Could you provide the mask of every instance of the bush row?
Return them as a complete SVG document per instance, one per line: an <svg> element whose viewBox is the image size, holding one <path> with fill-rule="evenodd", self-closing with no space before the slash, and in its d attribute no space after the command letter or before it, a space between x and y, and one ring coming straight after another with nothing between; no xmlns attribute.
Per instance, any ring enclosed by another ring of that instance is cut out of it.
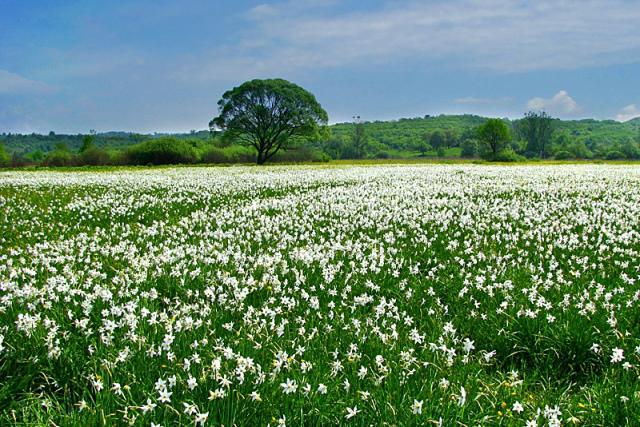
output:
<svg viewBox="0 0 640 427"><path fill-rule="evenodd" d="M254 149L248 147L236 146L219 147L211 144L204 144L200 141L183 140L171 137L162 137L137 144L122 150L107 150L103 148L92 146L79 153L75 153L67 149L59 148L39 158L11 157L5 152L0 150L0 166L14 166L41 165L55 167L63 166L104 165L157 165L207 163L216 164L251 163L256 162L256 154ZM308 147L303 147L277 153L270 161L275 163L312 162L322 162L331 160L326 154L316 149Z"/></svg>

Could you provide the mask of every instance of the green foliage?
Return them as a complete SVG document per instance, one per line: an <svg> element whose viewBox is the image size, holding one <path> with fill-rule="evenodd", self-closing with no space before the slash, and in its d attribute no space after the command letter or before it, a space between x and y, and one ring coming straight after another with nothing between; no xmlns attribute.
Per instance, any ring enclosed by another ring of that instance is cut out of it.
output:
<svg viewBox="0 0 640 427"><path fill-rule="evenodd" d="M44 163L47 166L57 166L55 167L64 166L70 166L74 164L74 156L70 151L61 149L57 149L47 154Z"/></svg>
<svg viewBox="0 0 640 427"><path fill-rule="evenodd" d="M525 155L530 158L533 157L546 158L554 130L554 120L546 112L535 112L531 111L526 113L524 118L518 121L516 126L517 132L526 142L526 148Z"/></svg>
<svg viewBox="0 0 640 427"><path fill-rule="evenodd" d="M526 158L523 156L517 154L513 149L509 148L505 148L500 151L494 156L492 160L499 162L515 162L524 161Z"/></svg>
<svg viewBox="0 0 640 427"><path fill-rule="evenodd" d="M161 165L166 164L195 163L197 160L197 152L193 145L186 141L171 137L164 137L162 138L146 141L138 145L131 147L127 152L127 156L131 164L144 165L148 164Z"/></svg>
<svg viewBox="0 0 640 427"><path fill-rule="evenodd" d="M637 144L633 139L629 138L620 146L620 151L624 154L625 158L630 159L640 159L640 149Z"/></svg>
<svg viewBox="0 0 640 427"><path fill-rule="evenodd" d="M282 79L259 80L255 79L247 82L224 93L219 103L219 116L210 121L210 128L217 127L225 131L224 136L242 144L254 147L257 152L257 164L263 164L281 150L286 150L293 143L314 139L320 139L328 120L327 114L311 93L292 83Z"/></svg>
<svg viewBox="0 0 640 427"><path fill-rule="evenodd" d="M468 142L477 138L477 130L487 119L479 116L465 115L453 116L442 115L438 116L388 121L362 122L359 127L364 136L360 151L354 145L355 123L342 123L331 126L331 136L324 141L308 141L303 145L314 148L307 153L323 152L332 159L368 159L387 155L395 159L423 157L437 157L437 147L432 147L428 141L434 133L440 142L444 139L447 157L458 155L469 159L478 156L489 158L486 148L479 146L478 141ZM46 135L31 134L27 135L0 134L0 144L4 144L12 165L44 163L45 156L58 146L61 151L82 152L84 142L91 141L89 145L107 150L110 164L127 164L131 160L127 157L128 149L134 145L168 136L180 140L187 141L194 146L202 162L227 163L244 163L256 160L255 148L242 146L228 137L223 139L220 132L212 130L169 135L158 134L148 135L121 132L81 135L50 134ZM550 144L545 145L545 156L553 156L562 151L570 152L572 158L582 159L605 158L610 151L620 151L628 160L640 159L640 120L633 120L623 123L608 120L602 121L591 120L565 121L553 119L554 130ZM529 150L527 141L523 139L521 122L526 119L505 122L514 129L517 137L508 144L516 153L537 157L541 156ZM73 163L80 165L84 163L82 156L77 156ZM221 149L225 152L213 150L208 151L213 146ZM276 162L277 154L271 159Z"/></svg>
<svg viewBox="0 0 640 427"><path fill-rule="evenodd" d="M434 131L429 137L429 143L434 149L438 150L447 146L447 140L445 135L443 131L439 130Z"/></svg>
<svg viewBox="0 0 640 427"><path fill-rule="evenodd" d="M445 147L442 146L437 149L437 153L436 151L438 157L445 157L446 155L446 151Z"/></svg>
<svg viewBox="0 0 640 427"><path fill-rule="evenodd" d="M562 150L555 153L554 158L557 160L566 160L571 159L574 157L570 152Z"/></svg>
<svg viewBox="0 0 640 427"><path fill-rule="evenodd" d="M500 119L489 119L482 125L478 129L477 135L481 145L481 153L482 157L488 160L497 160L498 153L505 149L506 146L511 139L510 131L506 123Z"/></svg>
<svg viewBox="0 0 640 427"><path fill-rule="evenodd" d="M365 151L368 145L368 139L365 132L364 124L359 122L354 124L354 132L352 136L351 143L351 153L348 154L348 158L360 159L364 157Z"/></svg>
<svg viewBox="0 0 640 427"><path fill-rule="evenodd" d="M92 134L85 135L83 136L82 145L79 151L81 153L83 153L88 150L94 147L95 145L95 141L96 137L95 134L91 133Z"/></svg>
<svg viewBox="0 0 640 427"><path fill-rule="evenodd" d="M411 149L419 152L421 156L426 156L427 152L431 151L434 147L432 147L430 143L425 139L421 139L412 144Z"/></svg>
<svg viewBox="0 0 640 427"><path fill-rule="evenodd" d="M78 156L78 162L83 165L91 165L95 166L100 165L108 165L112 163L111 157L107 151L102 148L97 147L89 145L87 149L86 147Z"/></svg>
<svg viewBox="0 0 640 427"><path fill-rule="evenodd" d="M573 157L580 159L587 159L592 158L593 154L586 145L583 141L576 141L570 145L568 151L572 153Z"/></svg>
<svg viewBox="0 0 640 427"><path fill-rule="evenodd" d="M0 167L5 167L9 165L10 161L10 157L6 150L5 149L4 145L0 143Z"/></svg>
<svg viewBox="0 0 640 427"><path fill-rule="evenodd" d="M219 147L211 146L204 149L200 156L200 160L204 163L219 164L250 163L255 160L255 155L252 149L241 146L233 146Z"/></svg>
<svg viewBox="0 0 640 427"><path fill-rule="evenodd" d="M26 154L25 157L28 161L39 163L43 161L45 157L45 153L41 150L38 149Z"/></svg>
<svg viewBox="0 0 640 427"><path fill-rule="evenodd" d="M56 151L67 152L65 151L70 151L69 147L66 142L62 141L55 143L55 145L54 146Z"/></svg>
<svg viewBox="0 0 640 427"><path fill-rule="evenodd" d="M465 139L461 145L461 152L460 156L464 158L473 158L477 156L479 143L476 139Z"/></svg>
<svg viewBox="0 0 640 427"><path fill-rule="evenodd" d="M380 151L374 154L376 155L372 156L376 159L388 159L392 157L390 153L386 151Z"/></svg>
<svg viewBox="0 0 640 427"><path fill-rule="evenodd" d="M616 150L612 150L612 151L607 152L606 157L607 160L621 160L626 158L626 156L621 152Z"/></svg>

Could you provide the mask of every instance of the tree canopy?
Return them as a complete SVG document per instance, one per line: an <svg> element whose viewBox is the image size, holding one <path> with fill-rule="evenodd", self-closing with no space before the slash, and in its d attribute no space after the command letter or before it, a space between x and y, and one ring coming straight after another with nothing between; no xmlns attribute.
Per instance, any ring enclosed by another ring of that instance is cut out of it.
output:
<svg viewBox="0 0 640 427"><path fill-rule="evenodd" d="M224 138L230 138L241 144L253 147L257 150L257 164L263 164L279 151L285 149L291 144L298 141L319 138L326 127L328 120L328 115L312 94L299 86L283 79L268 79L266 80L251 80L224 93L219 103L219 116L211 120L209 126L213 131L216 127L224 130Z"/></svg>
<svg viewBox="0 0 640 427"><path fill-rule="evenodd" d="M517 128L518 132L527 143L525 154L529 157L534 157L545 158L550 145L554 129L553 118L545 112L537 112L531 111L526 113L524 118L519 121Z"/></svg>
<svg viewBox="0 0 640 427"><path fill-rule="evenodd" d="M485 156L491 160L495 160L499 152L506 148L507 143L511 140L511 137L509 129L506 123L500 119L488 119L485 123L478 128L478 138L485 149Z"/></svg>

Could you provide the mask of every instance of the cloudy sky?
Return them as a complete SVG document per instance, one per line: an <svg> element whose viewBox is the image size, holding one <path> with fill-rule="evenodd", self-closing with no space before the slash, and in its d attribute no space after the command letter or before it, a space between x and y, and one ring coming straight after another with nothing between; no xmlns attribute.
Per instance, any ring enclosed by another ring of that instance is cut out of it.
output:
<svg viewBox="0 0 640 427"><path fill-rule="evenodd" d="M367 120L388 119L446 113L467 113L517 118L529 109L544 110L558 117L628 120L640 114L640 2L635 0L390 0L289 0L266 2L242 0L198 0L58 1L0 0L0 132L76 132L119 130L144 132L204 129L216 112L216 103L224 91L248 79L278 77L289 79L312 91L336 123L358 114Z"/></svg>

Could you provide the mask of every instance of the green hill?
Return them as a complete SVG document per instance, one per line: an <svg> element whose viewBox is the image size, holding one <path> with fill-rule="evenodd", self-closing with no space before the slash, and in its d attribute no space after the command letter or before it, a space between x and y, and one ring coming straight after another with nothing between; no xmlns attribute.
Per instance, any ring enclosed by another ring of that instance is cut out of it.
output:
<svg viewBox="0 0 640 427"><path fill-rule="evenodd" d="M355 123L339 123L331 126L331 135L327 141L311 143L311 151L334 159L347 158L395 158L428 157L451 157L460 156L466 144L473 144L477 127L486 121L485 117L466 114L462 115L443 115L385 121L362 122L365 138L360 147L354 145ZM610 157L635 158L640 155L640 118L622 123L611 120L565 120L555 119L551 155L558 154L567 158L605 158ZM76 153L80 149L84 135L57 135L52 132L46 135L32 134L0 134L0 142L11 156L34 159L33 152L40 156L61 149ZM95 145L113 153L126 151L128 147L168 134L143 135L125 132L108 132L95 135ZM171 134L175 138L190 141L193 146L204 150L208 147L223 147L218 137L207 131L193 131L189 133ZM518 140L518 120L504 119L512 129L514 137L512 147L516 153L525 154L523 142Z"/></svg>

